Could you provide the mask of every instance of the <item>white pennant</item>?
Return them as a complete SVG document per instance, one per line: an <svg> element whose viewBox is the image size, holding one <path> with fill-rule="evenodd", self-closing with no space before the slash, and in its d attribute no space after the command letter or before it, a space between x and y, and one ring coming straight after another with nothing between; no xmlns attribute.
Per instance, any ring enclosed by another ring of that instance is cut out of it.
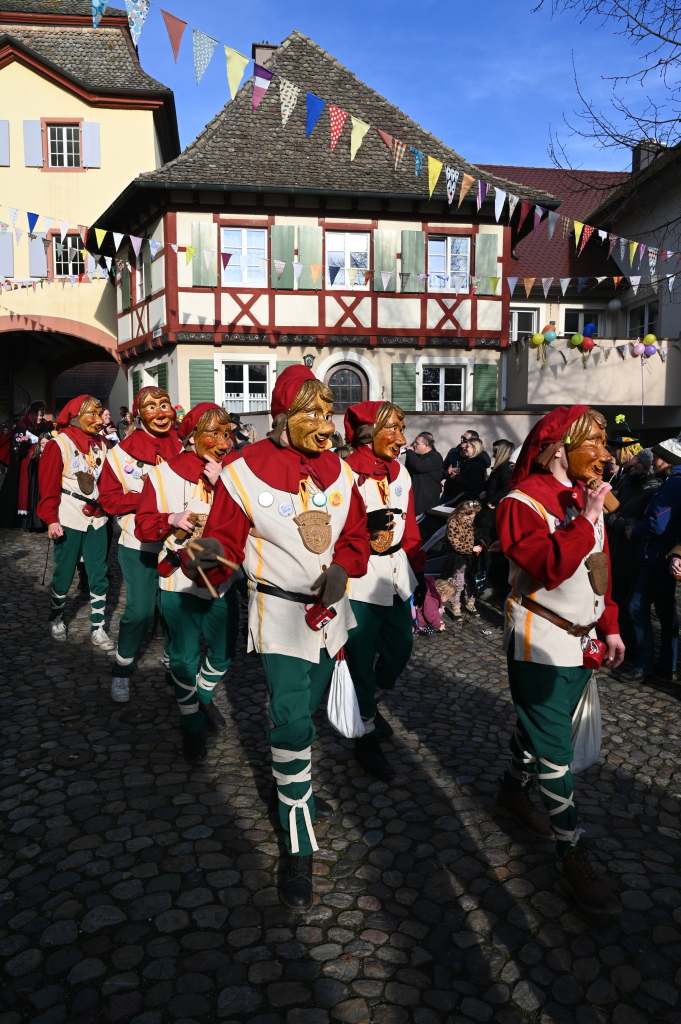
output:
<svg viewBox="0 0 681 1024"><path fill-rule="evenodd" d="M504 205L506 198L506 192L495 186L495 218L497 222L499 221Z"/></svg>
<svg viewBox="0 0 681 1024"><path fill-rule="evenodd" d="M670 294L671 293L673 289L675 279L676 275L672 275L668 280L668 285Z"/></svg>
<svg viewBox="0 0 681 1024"><path fill-rule="evenodd" d="M560 285L563 296L565 295L566 290L569 285L571 278L559 278Z"/></svg>
<svg viewBox="0 0 681 1024"><path fill-rule="evenodd" d="M215 254L215 250L204 249L203 252L205 264L207 269L210 270L213 262L213 258Z"/></svg>
<svg viewBox="0 0 681 1024"><path fill-rule="evenodd" d="M542 283L545 299L546 299L551 286L553 281L553 277L548 277L546 278L542 278Z"/></svg>
<svg viewBox="0 0 681 1024"><path fill-rule="evenodd" d="M304 265L302 262L294 262L293 265L295 281L299 281Z"/></svg>
<svg viewBox="0 0 681 1024"><path fill-rule="evenodd" d="M393 271L381 271L381 277L384 291L387 290L387 286L392 276Z"/></svg>
<svg viewBox="0 0 681 1024"><path fill-rule="evenodd" d="M631 276L629 279L634 295L636 296L640 283L641 278L640 274L636 276Z"/></svg>
<svg viewBox="0 0 681 1024"><path fill-rule="evenodd" d="M64 239L68 232L69 228L69 222L60 221L60 236L62 244Z"/></svg>
<svg viewBox="0 0 681 1024"><path fill-rule="evenodd" d="M116 253L120 247L124 234L116 232L112 232L114 243Z"/></svg>

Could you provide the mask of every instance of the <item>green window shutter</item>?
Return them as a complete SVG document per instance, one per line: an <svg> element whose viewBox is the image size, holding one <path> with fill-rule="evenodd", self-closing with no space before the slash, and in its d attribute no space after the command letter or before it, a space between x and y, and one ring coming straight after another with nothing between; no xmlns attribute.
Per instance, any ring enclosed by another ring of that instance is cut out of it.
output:
<svg viewBox="0 0 681 1024"><path fill-rule="evenodd" d="M295 365L299 365L300 361L298 360L276 360L276 376L278 377L288 366Z"/></svg>
<svg viewBox="0 0 681 1024"><path fill-rule="evenodd" d="M416 404L416 368L414 362L410 363L392 363L391 368L391 402L399 406L405 411L414 411Z"/></svg>
<svg viewBox="0 0 681 1024"><path fill-rule="evenodd" d="M151 271L151 255L148 243L147 245L143 245L142 252L143 274L145 298L149 298L152 290Z"/></svg>
<svg viewBox="0 0 681 1024"><path fill-rule="evenodd" d="M405 283L401 290L404 292L421 293L425 291L425 279L419 279L419 274L425 274L425 249L426 237L425 232L403 230L401 234L401 273L404 275L408 273L409 277L405 279Z"/></svg>
<svg viewBox="0 0 681 1024"><path fill-rule="evenodd" d="M293 268L295 241L295 229L293 225L273 225L270 234L270 275L271 287L277 289L293 289L294 283L294 272ZM275 260L285 261L286 265L280 277L276 274Z"/></svg>
<svg viewBox="0 0 681 1024"><path fill-rule="evenodd" d="M168 362L164 362L157 365L157 386L162 389L167 391L168 387Z"/></svg>
<svg viewBox="0 0 681 1024"><path fill-rule="evenodd" d="M304 265L299 280L299 289L321 289L324 271L323 265L322 244L323 235L322 228L316 225L300 225L298 229L298 260ZM322 266L315 284L312 276L311 265Z"/></svg>
<svg viewBox="0 0 681 1024"><path fill-rule="evenodd" d="M133 401L139 391L141 387L141 382L142 378L141 371L137 370L132 370L132 393Z"/></svg>
<svg viewBox="0 0 681 1024"><path fill-rule="evenodd" d="M217 225L211 222L203 221L192 221L192 247L196 248L192 260L192 286L216 287L218 282L217 273L218 256L217 249ZM212 259L207 266L205 254L206 250L212 252Z"/></svg>
<svg viewBox="0 0 681 1024"><path fill-rule="evenodd" d="M127 263L125 263L121 272L121 300L122 310L130 309L131 305L131 275Z"/></svg>
<svg viewBox="0 0 681 1024"><path fill-rule="evenodd" d="M494 412L497 408L497 382L498 368L497 364L476 363L474 369L473 398L473 410L477 412Z"/></svg>
<svg viewBox="0 0 681 1024"><path fill-rule="evenodd" d="M491 295L495 292L486 278L499 276L497 260L498 252L498 239L496 234L492 234L479 232L475 237L475 256L474 277L483 279L479 284L476 294L481 295Z"/></svg>
<svg viewBox="0 0 681 1024"><path fill-rule="evenodd" d="M373 232L374 252L373 266L374 265L373 283L374 290L378 292L395 292L397 277L397 232L389 229L378 229ZM383 285L382 272L390 272L391 276L385 288Z"/></svg>
<svg viewBox="0 0 681 1024"><path fill-rule="evenodd" d="M189 359L190 396L190 408L201 402L215 402L214 362L210 359Z"/></svg>

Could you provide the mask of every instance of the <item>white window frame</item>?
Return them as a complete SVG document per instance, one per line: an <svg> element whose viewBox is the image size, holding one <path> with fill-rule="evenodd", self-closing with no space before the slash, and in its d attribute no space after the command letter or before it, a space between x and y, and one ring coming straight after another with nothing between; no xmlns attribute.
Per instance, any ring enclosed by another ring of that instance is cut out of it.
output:
<svg viewBox="0 0 681 1024"><path fill-rule="evenodd" d="M349 269L365 270L370 273L371 245L371 232L359 230L343 231L328 228L325 232L325 269L326 273L325 280L327 290L348 290L362 292L369 291L370 278L366 278L363 284L351 284L347 278ZM329 249L336 251L341 251L328 243L331 235L344 235L344 246L345 262L343 266L343 273L344 283L338 283L339 273L333 284L331 283L328 260ZM363 236L366 240L366 247L367 264L366 268L350 268L350 251L362 251L352 247L350 240L351 236Z"/></svg>
<svg viewBox="0 0 681 1024"><path fill-rule="evenodd" d="M423 375L422 371L424 366L441 366L446 368L454 366L464 366L462 412L472 411L473 403L473 387L474 357L458 356L448 356L444 355L431 355L417 356L415 360L416 372L416 411L423 412L422 387Z"/></svg>
<svg viewBox="0 0 681 1024"><path fill-rule="evenodd" d="M83 166L81 123L61 124L47 123L47 159L48 167L58 169L79 168ZM69 163L67 131L75 131L77 144L77 162ZM61 134L61 144L63 151L64 163L53 162L52 143L58 141L57 134Z"/></svg>
<svg viewBox="0 0 681 1024"><path fill-rule="evenodd" d="M643 334L634 336L640 339L650 332L650 305L655 302L658 306L657 315L653 323L655 329L654 334L659 329L660 315L660 301L656 298L633 305L627 309L627 336L630 340L634 340L634 337L631 333L631 313L634 311L644 307L644 325Z"/></svg>
<svg viewBox="0 0 681 1024"><path fill-rule="evenodd" d="M267 288L269 284L268 237L268 227L252 226L242 227L238 225L220 224L220 251L218 255L220 262L220 279L222 287L251 288ZM248 231L259 231L264 237L264 246L263 281L248 281L247 276L247 264L244 264L244 253L248 251L247 236ZM237 265L230 260L226 268L222 264L222 253L229 250L224 241L224 235L225 231L241 232L242 238L240 270L242 278L238 281L226 279L228 274Z"/></svg>
<svg viewBox="0 0 681 1024"><path fill-rule="evenodd" d="M538 332L539 314L539 309L536 307L524 307L512 306L509 310L510 321L509 324L509 337L511 341L517 341L527 333L533 334ZM530 332L519 332L517 325L517 313L530 313L533 317L533 326Z"/></svg>
<svg viewBox="0 0 681 1024"><path fill-rule="evenodd" d="M57 248L57 242L61 243L61 236L57 235L52 238L53 269L54 279L68 279L74 276L76 277L85 273L86 265L81 250L84 246L79 236L75 235L66 235L64 239L64 251L67 259L58 257ZM70 269L68 273L57 272L57 263L59 258L62 263L67 263ZM68 260L68 248L76 248L78 252L76 260ZM78 244L71 244L75 241Z"/></svg>
<svg viewBox="0 0 681 1024"><path fill-rule="evenodd" d="M573 312L577 311L579 315L579 327L577 333L582 333L585 325L591 322L592 315L596 314L599 320L597 335L603 333L603 328L607 311L606 309L599 309L595 308L587 309L578 308L573 306L566 306L563 312L563 335L566 336L576 333L572 330L568 330L565 325L565 314L568 312Z"/></svg>
<svg viewBox="0 0 681 1024"><path fill-rule="evenodd" d="M426 257L427 287L428 292L435 295L440 294L466 294L470 292L472 239L470 235L453 234L439 234L436 230L428 233L426 240ZM445 268L451 267L451 252L452 240L459 240L463 239L468 242L467 261L467 271L465 275L451 275L450 271L446 269L446 273L449 275L447 281L441 286L437 284L439 271L430 271L430 241L445 241L446 245L445 254ZM457 288L452 282L453 277L464 277L464 281L461 287Z"/></svg>
<svg viewBox="0 0 681 1024"><path fill-rule="evenodd" d="M266 355L255 352L249 353L229 352L214 357L214 365L217 372L215 376L215 400L217 404L226 407L225 369L225 364L263 364L267 366L267 386L265 398L267 403L265 410L257 410L243 409L242 414L258 415L268 413L271 403L271 394L276 378L276 370L277 356ZM243 404L249 405L246 399Z"/></svg>

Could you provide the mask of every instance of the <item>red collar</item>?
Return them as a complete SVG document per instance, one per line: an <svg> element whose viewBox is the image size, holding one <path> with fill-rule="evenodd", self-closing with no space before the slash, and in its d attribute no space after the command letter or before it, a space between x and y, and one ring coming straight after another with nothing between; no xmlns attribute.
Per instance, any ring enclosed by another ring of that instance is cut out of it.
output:
<svg viewBox="0 0 681 1024"><path fill-rule="evenodd" d="M168 461L182 451L182 446L176 431L172 430L165 436L159 437L152 435L142 428L137 428L120 443L119 448L124 452L137 460L153 465L159 462Z"/></svg>
<svg viewBox="0 0 681 1024"><path fill-rule="evenodd" d="M582 484L576 483L571 487L567 487L548 472L534 472L525 477L520 483L516 489L535 499L554 516L563 520L569 508L582 509Z"/></svg>
<svg viewBox="0 0 681 1024"><path fill-rule="evenodd" d="M212 490L212 486L202 475L205 468L205 462L193 451L184 451L167 461L169 468L177 475L189 482L198 483L200 479L208 491Z"/></svg>
<svg viewBox="0 0 681 1024"><path fill-rule="evenodd" d="M400 466L397 460L385 460L378 456L370 445L360 445L346 461L352 470L359 475L359 485L363 484L367 478L378 480L387 478L391 484L399 476Z"/></svg>
<svg viewBox="0 0 681 1024"><path fill-rule="evenodd" d="M99 435L90 435L83 431L80 427L69 426L61 429L59 433L67 435L71 440L75 446L82 454L86 454L93 449L102 449L106 447L105 442L103 437Z"/></svg>
<svg viewBox="0 0 681 1024"><path fill-rule="evenodd" d="M243 458L250 470L264 483L274 489L298 493L300 481L310 476L319 487L325 490L337 481L341 470L339 457L334 453L327 451L316 454L303 453L292 447L280 447L268 438L254 444L246 446L237 453L231 453L225 463L233 462L238 458Z"/></svg>

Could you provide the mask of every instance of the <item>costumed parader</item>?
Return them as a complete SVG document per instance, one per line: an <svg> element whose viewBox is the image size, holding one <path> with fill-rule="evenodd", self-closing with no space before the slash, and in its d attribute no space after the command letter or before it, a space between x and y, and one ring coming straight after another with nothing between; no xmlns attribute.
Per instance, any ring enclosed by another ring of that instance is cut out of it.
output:
<svg viewBox="0 0 681 1024"><path fill-rule="evenodd" d="M367 401L347 408L345 415L345 441L357 449L345 461L352 471L366 510L371 553L366 574L350 581L349 598L357 625L351 629L345 648L346 658L355 688L366 733L355 741L355 757L368 774L381 780L390 780L396 773L380 747L380 738L392 735L392 729L377 709L377 688L392 689L411 656L413 642L412 619L410 598L415 589L417 604L423 599L425 588L424 568L426 555L421 549L422 541L414 513L414 501L410 475L397 459L405 443L403 410L389 402Z"/></svg>
<svg viewBox="0 0 681 1024"><path fill-rule="evenodd" d="M564 882L581 908L594 913L620 913L619 900L596 873L579 829L570 764L573 760L572 717L599 658L608 667L618 667L625 653L618 629L618 611L610 595L611 571L602 509L611 485L602 481L603 468L611 458L606 445L606 420L599 412L582 405L556 408L535 424L524 443L511 479L511 492L499 502L495 523L502 551L509 560L509 581L512 589L506 603L504 645L507 654L510 688L518 721L510 744L512 759L498 790L496 811L516 820L541 840L555 839ZM548 821L531 800L528 790L535 781L549 816Z"/></svg>
<svg viewBox="0 0 681 1024"><path fill-rule="evenodd" d="M105 601L108 587L106 515L98 502L98 481L107 451L104 438L98 433L102 427L102 405L96 397L81 395L66 403L57 420L60 431L58 436L47 442L39 463L39 493L38 514L48 527L48 536L54 543L55 568L51 588L50 635L56 642L67 642L67 630L63 618L65 603L80 557L84 563L89 583L91 640L93 646L105 651L114 650L114 645L104 630Z"/></svg>
<svg viewBox="0 0 681 1024"><path fill-rule="evenodd" d="M181 570L180 553L202 536L214 496L214 487L222 468L222 462L231 449L231 418L225 410L213 403L200 403L183 418L179 431L186 450L166 461L150 468L137 506L135 534L140 542L162 545L157 560L157 577L161 610L168 633L168 660L183 732L183 754L189 763L201 763L207 756L204 728L223 731L227 723L213 699L215 688L228 669L235 655L239 613L237 593L231 589L235 576L221 582L212 595L205 586L200 586ZM201 654L201 635L209 645L206 654Z"/></svg>
<svg viewBox="0 0 681 1024"><path fill-rule="evenodd" d="M146 386L139 391L134 400L132 416L139 419L139 426L118 445L109 450L99 483L99 502L108 514L117 517L121 530L118 545L118 559L126 586L126 603L120 622L115 661L112 668L111 697L115 702L127 702L130 698L130 680L147 631L153 619L157 603L158 585L157 563L162 541L142 542L135 536L135 516L145 481L151 468L167 461L181 452L182 446L177 432L174 428L175 414L169 395L164 389L154 386Z"/></svg>
<svg viewBox="0 0 681 1024"><path fill-rule="evenodd" d="M273 430L266 439L242 448L224 467L202 541L203 551L194 564L184 555L185 572L195 572L199 565L215 583L228 571L219 558L243 564L249 589L248 649L259 651L270 695L269 717L272 723L269 735L279 814L289 854L280 891L282 902L292 909L307 909L312 903L312 852L318 848L313 829L315 817L327 820L334 815L330 806L312 795L311 746L316 733L312 718L331 679L336 657L355 621L346 592L348 579L365 574L369 553L366 532L366 513L349 468L329 449L332 432L333 393L303 365L288 366L278 377L272 395Z"/></svg>

